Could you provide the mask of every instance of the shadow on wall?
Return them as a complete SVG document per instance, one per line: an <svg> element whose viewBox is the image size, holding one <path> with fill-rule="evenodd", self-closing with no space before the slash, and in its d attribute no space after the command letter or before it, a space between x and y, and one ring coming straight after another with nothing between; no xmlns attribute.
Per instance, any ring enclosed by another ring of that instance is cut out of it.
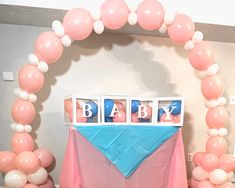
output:
<svg viewBox="0 0 235 188"><path fill-rule="evenodd" d="M85 55L86 56L92 55L96 53L103 48L109 51L116 45L121 46L125 46L133 42L136 39L128 35L112 34L107 33L102 35L92 35L84 41L75 42L69 49L65 48L63 55L57 63L50 65L50 68L48 72L45 76L46 81L45 85L42 90L38 94L38 102L36 105L38 111L42 111L43 108L41 104L42 102L46 101L49 96L51 91L51 87L57 83L56 77L62 75L67 72L71 65L71 61L79 61L80 57ZM162 64L156 61L152 60L153 56L152 51L147 51L141 47L141 43L138 45L132 46L130 47L135 49L130 51L135 51L135 54L129 54L129 50L127 52L125 48L121 50L119 49L109 52L116 58L123 62L131 65L141 76L141 81L145 87L154 91L160 96L171 95L177 95L174 90L176 89L175 83L170 83L170 76L166 67ZM186 57L184 51L179 47L175 46L176 52L181 56ZM159 46L169 46L169 44L166 44L161 41L160 43L154 43L154 45ZM146 40L147 42L152 43L151 39L150 41ZM143 70L143 63L146 65Z"/></svg>

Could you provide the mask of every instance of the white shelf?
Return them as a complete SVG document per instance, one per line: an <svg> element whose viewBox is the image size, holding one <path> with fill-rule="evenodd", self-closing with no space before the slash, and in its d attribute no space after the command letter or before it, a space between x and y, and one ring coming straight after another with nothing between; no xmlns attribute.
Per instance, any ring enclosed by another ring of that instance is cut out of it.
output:
<svg viewBox="0 0 235 188"><path fill-rule="evenodd" d="M45 27L50 27L53 20L57 19L62 20L66 10L47 8L43 8L35 7L4 4L0 4L0 23L10 24L27 25ZM205 40L235 43L235 26L230 26L220 25L201 23L196 23L196 29L202 31L204 35ZM121 29L117 31L110 31L106 30L106 32L111 32L128 34L145 35L165 37L167 35L163 35L156 31L145 31L137 26L131 26L127 25Z"/></svg>
<svg viewBox="0 0 235 188"><path fill-rule="evenodd" d="M209 1L201 0L183 0L179 1L173 0L159 0L164 7L165 11L177 11L188 15L196 22L201 23L221 25L235 26L235 22L234 17L235 17L234 4L234 0L215 1L207 0ZM24 6L33 7L54 9L63 10L67 10L78 7L84 8L91 11L96 9L100 7L105 0L49 0L51 1L45 0L1 0L0 3L1 4L16 6ZM143 0L123 0L128 4L138 4Z"/></svg>

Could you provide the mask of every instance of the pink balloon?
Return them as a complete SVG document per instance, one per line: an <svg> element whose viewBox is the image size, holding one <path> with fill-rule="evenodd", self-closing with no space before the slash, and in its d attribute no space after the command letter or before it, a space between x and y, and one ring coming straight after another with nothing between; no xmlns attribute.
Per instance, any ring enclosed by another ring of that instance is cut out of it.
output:
<svg viewBox="0 0 235 188"><path fill-rule="evenodd" d="M69 112L69 118L70 122L73 122L73 111Z"/></svg>
<svg viewBox="0 0 235 188"><path fill-rule="evenodd" d="M208 127L213 128L218 128L216 129L222 128L224 127L228 120L228 113L224 106L218 106L218 107L211 109L208 110L206 116L206 120Z"/></svg>
<svg viewBox="0 0 235 188"><path fill-rule="evenodd" d="M214 53L209 43L202 41L204 42L202 42L195 44L194 48L190 51L189 55L189 59L191 64L195 69L200 70L205 70L214 63Z"/></svg>
<svg viewBox="0 0 235 188"><path fill-rule="evenodd" d="M227 149L227 143L225 139L223 138L225 137L219 136L214 136L209 138L206 144L206 150L209 154L210 153L217 155L219 157L225 154L225 153Z"/></svg>
<svg viewBox="0 0 235 188"><path fill-rule="evenodd" d="M27 151L20 153L16 156L15 160L16 168L25 173L32 173L36 171L40 166L40 162L37 156L34 152Z"/></svg>
<svg viewBox="0 0 235 188"><path fill-rule="evenodd" d="M124 26L126 23L128 18L129 12L129 10L126 4L123 0L107 0L102 4L101 9L101 19L105 27L106 27L109 29L115 30L120 28Z"/></svg>
<svg viewBox="0 0 235 188"><path fill-rule="evenodd" d="M223 155L220 159L219 164L219 168L220 168L227 172L234 171L235 169L235 157L230 155Z"/></svg>
<svg viewBox="0 0 235 188"><path fill-rule="evenodd" d="M76 40L82 40L88 37L91 33L93 29L93 21L91 16L89 12L83 9L79 8L75 8L67 12L63 20L63 26L65 30L65 32L71 39Z"/></svg>
<svg viewBox="0 0 235 188"><path fill-rule="evenodd" d="M215 186L215 188L234 188L234 185L230 182L228 182L222 185Z"/></svg>
<svg viewBox="0 0 235 188"><path fill-rule="evenodd" d="M199 181L198 181L192 177L190 180L190 184L189 182L190 186L190 188L196 188L196 187L199 183Z"/></svg>
<svg viewBox="0 0 235 188"><path fill-rule="evenodd" d="M203 95L205 98L210 100L219 98L222 94L224 89L224 84L220 76L216 75L211 75L213 76L208 76L202 80L201 86L201 90Z"/></svg>
<svg viewBox="0 0 235 188"><path fill-rule="evenodd" d="M20 69L18 76L18 79L20 87L25 91L29 93L36 93L41 90L42 86L43 88L44 81L44 77L43 73L39 71L37 67L33 65L28 64L24 66Z"/></svg>
<svg viewBox="0 0 235 188"><path fill-rule="evenodd" d="M162 6L158 1L154 0L144 0L143 2L139 4L137 11L138 23L140 26L141 27L146 30L155 30L160 28L163 22L164 12L164 10Z"/></svg>
<svg viewBox="0 0 235 188"><path fill-rule="evenodd" d="M202 168L206 170L207 171L211 171L219 167L219 158L214 154L212 154L208 153L210 154L206 154L202 157L201 161L200 165L201 163Z"/></svg>
<svg viewBox="0 0 235 188"><path fill-rule="evenodd" d="M174 42L180 44L182 44L186 42L191 39L194 33L195 29L195 25L189 17L185 15L181 14L177 14L174 21L168 28L168 34L170 39Z"/></svg>
<svg viewBox="0 0 235 188"><path fill-rule="evenodd" d="M120 116L118 113L114 115L113 120L113 122L126 122L126 112L122 111L118 111L120 112Z"/></svg>
<svg viewBox="0 0 235 188"><path fill-rule="evenodd" d="M34 184L29 183L27 184L22 188L39 188L39 186Z"/></svg>
<svg viewBox="0 0 235 188"><path fill-rule="evenodd" d="M65 100L64 103L64 108L67 113L69 113L73 111L73 104L71 100Z"/></svg>
<svg viewBox="0 0 235 188"><path fill-rule="evenodd" d="M166 122L170 123L174 123L174 116L172 115L168 115L165 113L161 116L160 121L161 122L163 122L168 123Z"/></svg>
<svg viewBox="0 0 235 188"><path fill-rule="evenodd" d="M86 123L87 122L87 118L82 116L83 112L82 113L82 109L77 109L77 122L80 123Z"/></svg>
<svg viewBox="0 0 235 188"><path fill-rule="evenodd" d="M34 142L31 136L29 135L31 134L25 133L14 133L13 138L12 136L11 144L12 148L15 153L20 153L26 151L33 151L34 147Z"/></svg>
<svg viewBox="0 0 235 188"><path fill-rule="evenodd" d="M83 110L81 109L77 109L76 115L77 119L76 117L78 123L86 123L87 121L87 117L83 117ZM73 112L70 112L69 114L69 118L72 123L73 120Z"/></svg>
<svg viewBox="0 0 235 188"><path fill-rule="evenodd" d="M201 162L202 157L203 158L206 153L207 152L197 152L193 157L193 161L195 165L199 166Z"/></svg>
<svg viewBox="0 0 235 188"><path fill-rule="evenodd" d="M15 153L8 151L1 151L0 154L0 172L6 173L10 171L15 169L15 164L14 162L16 155Z"/></svg>
<svg viewBox="0 0 235 188"><path fill-rule="evenodd" d="M115 102L115 103L119 111L126 111L126 107L125 106L121 101L119 101Z"/></svg>
<svg viewBox="0 0 235 188"><path fill-rule="evenodd" d="M202 181L195 187L198 188L215 188L213 184L209 181Z"/></svg>
<svg viewBox="0 0 235 188"><path fill-rule="evenodd" d="M64 103L65 110L67 113L71 113L73 110L73 105L72 100L65 100ZM78 101L76 101L76 108L79 109L80 107L80 105Z"/></svg>
<svg viewBox="0 0 235 188"><path fill-rule="evenodd" d="M37 39L35 45L35 53L39 60L44 61L48 64L50 64L56 62L61 56L63 52L63 47L60 38L57 37L54 32L43 32Z"/></svg>
<svg viewBox="0 0 235 188"><path fill-rule="evenodd" d="M180 123L181 117L181 115L176 115L178 116L174 116L174 123Z"/></svg>
<svg viewBox="0 0 235 188"><path fill-rule="evenodd" d="M137 113L132 113L131 116L131 122L135 123L138 122L139 122L138 115Z"/></svg>
<svg viewBox="0 0 235 188"><path fill-rule="evenodd" d="M38 187L43 188L54 188L54 186L53 182L49 179L47 179L47 181L43 184L42 184Z"/></svg>
<svg viewBox="0 0 235 188"><path fill-rule="evenodd" d="M16 99L12 106L11 112L12 116L15 121L16 122L25 125L25 124L29 124L34 120L35 116L36 113L35 108L33 104L27 101Z"/></svg>
<svg viewBox="0 0 235 188"><path fill-rule="evenodd" d="M40 161L42 166L43 167L45 168L50 166L53 161L53 156L51 152L49 150L45 149L38 149L33 152L36 154Z"/></svg>

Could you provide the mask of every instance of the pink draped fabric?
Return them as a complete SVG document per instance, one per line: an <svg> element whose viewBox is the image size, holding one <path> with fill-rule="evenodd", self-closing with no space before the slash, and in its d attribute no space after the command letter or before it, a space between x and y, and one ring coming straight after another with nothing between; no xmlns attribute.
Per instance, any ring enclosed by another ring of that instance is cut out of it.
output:
<svg viewBox="0 0 235 188"><path fill-rule="evenodd" d="M80 175L77 151L76 143L77 133L73 128L70 128L69 132L69 136L67 146L65 155L64 162L62 166L62 172L60 178L60 184L61 188L81 188L81 179Z"/></svg>
<svg viewBox="0 0 235 188"><path fill-rule="evenodd" d="M187 186L186 168L185 164L184 151L181 131L169 139L149 157L145 160L130 178L125 178L110 161L105 158L102 154L74 129L70 128L69 137L60 179L60 184L61 188L186 188Z"/></svg>
<svg viewBox="0 0 235 188"><path fill-rule="evenodd" d="M185 160L185 156L183 144L182 135L182 131L180 128L180 130L178 133L178 134L174 150L174 153L170 164L170 168L168 184L167 188L184 188L188 187L187 182L186 165Z"/></svg>

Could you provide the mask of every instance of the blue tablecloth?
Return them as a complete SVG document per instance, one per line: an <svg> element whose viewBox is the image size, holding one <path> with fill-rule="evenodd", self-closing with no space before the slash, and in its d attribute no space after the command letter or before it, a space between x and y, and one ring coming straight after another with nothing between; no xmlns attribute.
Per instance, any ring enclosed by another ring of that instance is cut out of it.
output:
<svg viewBox="0 0 235 188"><path fill-rule="evenodd" d="M99 126L75 126L76 129L91 143L109 159L123 174L127 177L131 176L144 160L156 150L169 138L177 132L179 127L165 126L131 126L115 125L105 126L101 125Z"/></svg>

